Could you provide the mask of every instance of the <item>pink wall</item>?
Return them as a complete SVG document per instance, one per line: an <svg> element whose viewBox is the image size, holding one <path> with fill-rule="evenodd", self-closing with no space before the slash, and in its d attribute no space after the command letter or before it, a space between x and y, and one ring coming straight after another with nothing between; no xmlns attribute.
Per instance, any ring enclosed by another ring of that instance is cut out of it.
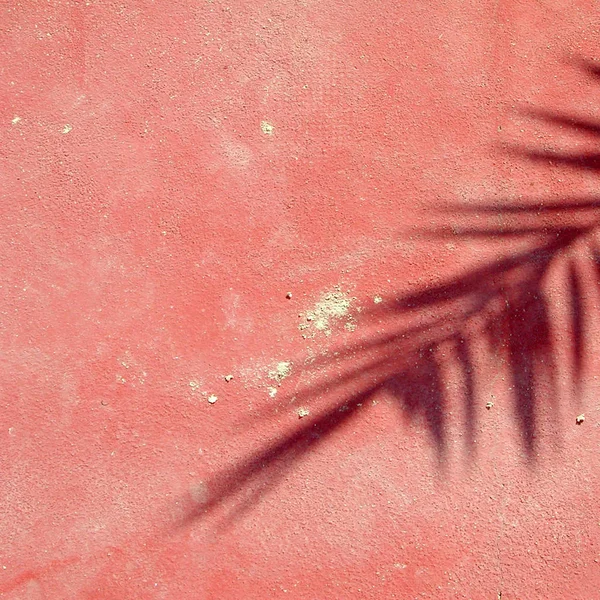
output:
<svg viewBox="0 0 600 600"><path fill-rule="evenodd" d="M123 2L5 2L0 8L0 441L0 598L5 599L413 599L600 599L599 453L600 419L598 368L600 244L597 240L600 113L597 4L590 1L366 2L198 0Z"/></svg>

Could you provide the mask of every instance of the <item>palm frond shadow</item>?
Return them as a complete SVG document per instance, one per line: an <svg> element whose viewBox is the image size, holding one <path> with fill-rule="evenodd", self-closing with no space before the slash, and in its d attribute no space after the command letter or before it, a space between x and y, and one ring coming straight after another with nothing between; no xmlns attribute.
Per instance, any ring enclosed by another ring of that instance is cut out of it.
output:
<svg viewBox="0 0 600 600"><path fill-rule="evenodd" d="M543 403L558 397L559 371L552 309L553 297L547 286L550 274L559 266L570 315L566 332L575 388L579 385L586 356L586 315L584 295L600 284L600 248L595 235L600 223L600 197L572 197L559 202L536 199L454 207L439 220L447 223L449 212L460 225L432 227L422 234L436 240L501 244L503 240L518 241L519 251L510 250L442 283L386 301L359 315L360 323L379 323L384 333L341 347L304 367L316 375L292 394L258 416L264 419L292 401L299 405L308 405L317 398L328 398L328 404L315 412L316 416L298 421L298 426L237 464L208 480L209 499L201 503L190 502L182 524L190 523L216 509L223 508L227 522L240 515L285 478L295 463L371 405L370 399L383 392L393 399L403 413L421 422L435 448L439 467L443 468L448 451L447 366L450 361L460 381L467 455L473 456L477 426L478 370L475 358L483 345L497 353L509 376L514 420L527 462L534 463L538 444L539 413ZM581 169L600 169L600 155L541 151L525 148L512 148L508 151L532 161L546 161ZM548 111L528 111L531 118L600 136L600 124ZM326 369L332 355L341 367L334 379ZM600 69L588 66L588 72L596 78ZM318 372L329 373L320 379Z"/></svg>

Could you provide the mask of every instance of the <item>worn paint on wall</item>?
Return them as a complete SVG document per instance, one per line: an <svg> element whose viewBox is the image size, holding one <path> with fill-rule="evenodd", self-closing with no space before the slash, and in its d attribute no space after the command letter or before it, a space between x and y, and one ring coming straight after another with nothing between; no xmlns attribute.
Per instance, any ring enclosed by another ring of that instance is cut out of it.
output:
<svg viewBox="0 0 600 600"><path fill-rule="evenodd" d="M597 14L594 2L472 2L404 3L264 1L89 2L7 2L1 7L0 156L0 420L1 452L0 597L10 599L385 598L592 599L600 588L598 313L598 134L600 126Z"/></svg>

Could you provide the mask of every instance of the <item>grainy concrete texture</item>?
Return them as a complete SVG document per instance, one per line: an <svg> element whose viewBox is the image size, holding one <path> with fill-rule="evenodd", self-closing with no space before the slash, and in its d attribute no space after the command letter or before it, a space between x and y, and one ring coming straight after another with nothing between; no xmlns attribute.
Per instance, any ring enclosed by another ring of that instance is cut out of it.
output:
<svg viewBox="0 0 600 600"><path fill-rule="evenodd" d="M186 600L351 599L592 600L600 598L600 390L599 374L600 212L600 58L597 3L587 0L428 1L210 0L3 0L0 14L0 598L8 600Z"/></svg>

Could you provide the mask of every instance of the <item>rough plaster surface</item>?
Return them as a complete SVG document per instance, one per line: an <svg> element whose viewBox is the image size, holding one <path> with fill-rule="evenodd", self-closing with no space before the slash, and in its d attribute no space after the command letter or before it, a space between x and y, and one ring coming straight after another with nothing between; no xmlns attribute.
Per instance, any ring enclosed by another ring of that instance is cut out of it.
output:
<svg viewBox="0 0 600 600"><path fill-rule="evenodd" d="M9 600L428 598L590 600L600 597L598 336L597 215L599 103L597 7L594 2L464 2L178 1L112 2L3 2L0 8L0 597Z"/></svg>

